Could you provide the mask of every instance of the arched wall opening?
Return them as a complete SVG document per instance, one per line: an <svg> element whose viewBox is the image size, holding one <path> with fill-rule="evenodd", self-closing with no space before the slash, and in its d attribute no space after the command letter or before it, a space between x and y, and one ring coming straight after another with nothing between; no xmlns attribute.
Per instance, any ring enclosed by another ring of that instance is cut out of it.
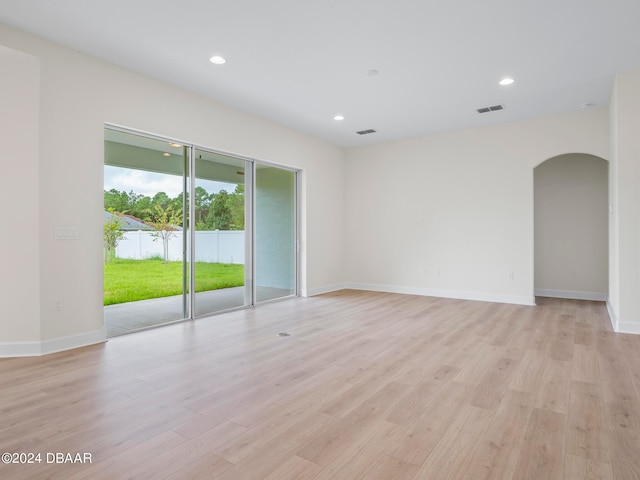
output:
<svg viewBox="0 0 640 480"><path fill-rule="evenodd" d="M606 301L608 294L609 269L608 250L608 179L609 163L600 157L579 153L571 153L550 158L534 168L534 287L536 296Z"/></svg>

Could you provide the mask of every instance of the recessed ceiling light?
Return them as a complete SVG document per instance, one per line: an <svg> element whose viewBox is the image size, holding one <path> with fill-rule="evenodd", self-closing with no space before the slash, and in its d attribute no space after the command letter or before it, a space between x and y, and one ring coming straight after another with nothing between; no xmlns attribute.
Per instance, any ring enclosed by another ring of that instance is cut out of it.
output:
<svg viewBox="0 0 640 480"><path fill-rule="evenodd" d="M343 119L346 118L342 115L336 115L335 117L334 115L334 120L339 121L345 120Z"/></svg>
<svg viewBox="0 0 640 480"><path fill-rule="evenodd" d="M505 86L510 85L514 83L514 79L512 78L505 78L501 80L500 80L499 84L502 86Z"/></svg>
<svg viewBox="0 0 640 480"><path fill-rule="evenodd" d="M366 75L369 76L374 76L378 74L379 72L378 70L374 69L370 69L366 71Z"/></svg>
<svg viewBox="0 0 640 480"><path fill-rule="evenodd" d="M170 146L175 148L179 148L183 146L182 145L177 143L169 143Z"/></svg>
<svg viewBox="0 0 640 480"><path fill-rule="evenodd" d="M164 151L163 156L167 157L171 156L171 154L167 152L165 152Z"/></svg>
<svg viewBox="0 0 640 480"><path fill-rule="evenodd" d="M579 107L584 110L592 107L596 104L592 103L583 103L585 104L581 104Z"/></svg>
<svg viewBox="0 0 640 480"><path fill-rule="evenodd" d="M225 58L221 56L215 55L210 58L210 61L215 64L220 65L221 65L227 62Z"/></svg>

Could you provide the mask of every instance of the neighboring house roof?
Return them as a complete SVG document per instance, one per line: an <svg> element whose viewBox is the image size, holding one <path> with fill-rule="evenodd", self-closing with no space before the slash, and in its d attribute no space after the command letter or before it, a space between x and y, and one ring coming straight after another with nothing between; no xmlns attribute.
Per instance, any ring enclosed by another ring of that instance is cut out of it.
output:
<svg viewBox="0 0 640 480"><path fill-rule="evenodd" d="M136 231L140 230L153 231L154 229L153 227L147 224L142 220L138 218L131 216L119 213L113 214L107 211L104 211L104 221L109 222L115 216L119 218L121 222L120 230L127 231Z"/></svg>

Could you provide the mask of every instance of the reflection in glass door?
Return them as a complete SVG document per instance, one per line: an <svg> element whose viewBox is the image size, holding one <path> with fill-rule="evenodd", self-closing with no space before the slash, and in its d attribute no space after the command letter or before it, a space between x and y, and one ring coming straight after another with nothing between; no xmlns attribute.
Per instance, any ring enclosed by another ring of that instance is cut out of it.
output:
<svg viewBox="0 0 640 480"><path fill-rule="evenodd" d="M185 230L187 206L185 193L186 177L190 148L177 144L108 129L105 133L104 186L104 306L105 328L109 337L187 318L186 234Z"/></svg>
<svg viewBox="0 0 640 480"><path fill-rule="evenodd" d="M296 172L289 170L271 166L256 164L255 177L255 298L258 302L296 295L297 272L296 233L297 228L296 215Z"/></svg>
<svg viewBox="0 0 640 480"><path fill-rule="evenodd" d="M194 152L195 162L195 181L193 209L194 213L194 262L193 277L195 294L194 299L194 318L228 309L251 305L251 281L248 277L250 260L247 256L250 233L246 228L247 195L245 185L248 175L244 160L196 148Z"/></svg>

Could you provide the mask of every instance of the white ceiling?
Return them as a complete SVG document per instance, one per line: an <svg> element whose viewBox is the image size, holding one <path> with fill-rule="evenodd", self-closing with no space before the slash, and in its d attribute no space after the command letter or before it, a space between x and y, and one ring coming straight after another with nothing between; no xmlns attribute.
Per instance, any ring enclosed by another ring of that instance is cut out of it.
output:
<svg viewBox="0 0 640 480"><path fill-rule="evenodd" d="M131 0L88 1L84 0L0 0L0 21L108 61L184 88L342 146L358 145L580 110L580 104L591 103L597 107L607 107L615 73L640 68L640 0ZM478 115L477 108L504 103L506 110ZM216 53L227 58L227 64L218 67L207 60ZM503 76L513 76L517 82L507 88L497 85ZM360 137L355 131L372 128L378 132ZM342 123L332 120L337 113L346 116ZM368 69L378 69L379 75L367 76Z"/></svg>

